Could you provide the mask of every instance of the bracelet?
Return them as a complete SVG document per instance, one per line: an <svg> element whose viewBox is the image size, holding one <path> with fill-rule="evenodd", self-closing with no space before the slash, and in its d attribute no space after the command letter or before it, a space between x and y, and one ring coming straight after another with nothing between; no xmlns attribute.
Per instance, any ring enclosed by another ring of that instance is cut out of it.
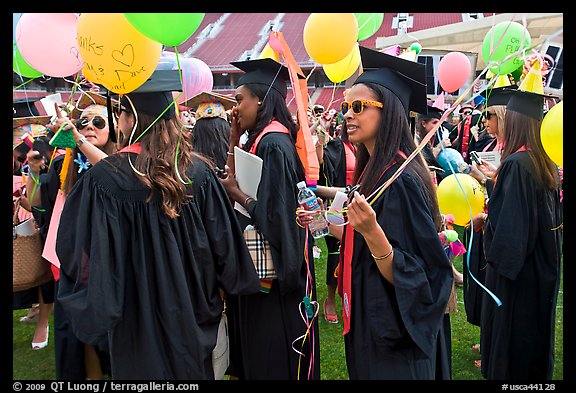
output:
<svg viewBox="0 0 576 393"><path fill-rule="evenodd" d="M227 152L227 155L232 156L234 156L234 152Z"/></svg>
<svg viewBox="0 0 576 393"><path fill-rule="evenodd" d="M85 141L86 143L86 137L82 135L76 143L76 146L79 148Z"/></svg>
<svg viewBox="0 0 576 393"><path fill-rule="evenodd" d="M251 197L247 197L244 202L244 207L247 208L248 204L248 202L251 198L253 201L253 198Z"/></svg>
<svg viewBox="0 0 576 393"><path fill-rule="evenodd" d="M382 260L386 259L391 256L391 255L393 252L393 248L391 248L390 252L383 256L378 257L371 254L374 260Z"/></svg>

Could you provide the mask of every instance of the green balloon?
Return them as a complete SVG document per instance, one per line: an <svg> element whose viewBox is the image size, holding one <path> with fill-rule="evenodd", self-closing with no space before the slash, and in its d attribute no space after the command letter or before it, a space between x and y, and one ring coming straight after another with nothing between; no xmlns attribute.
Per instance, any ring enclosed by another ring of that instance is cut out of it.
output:
<svg viewBox="0 0 576 393"><path fill-rule="evenodd" d="M525 62L523 57L519 59L515 56L502 63L502 60L511 54L518 52L523 38L523 49L530 47L531 43L530 35L523 25L517 22L505 22L499 23L489 30L484 39L482 46L482 57L485 63L496 62L496 65L490 67L489 70L496 75L502 75L510 73L519 68ZM491 53L491 44L493 51L492 56Z"/></svg>
<svg viewBox="0 0 576 393"><path fill-rule="evenodd" d="M19 50L15 41L13 41L13 71L24 77L29 78L35 78L39 77L43 75L42 73L36 70L29 65L22 56Z"/></svg>
<svg viewBox="0 0 576 393"><path fill-rule="evenodd" d="M123 13L126 18L140 33L153 40L168 46L177 46L183 43L197 30L205 15L204 13Z"/></svg>
<svg viewBox="0 0 576 393"><path fill-rule="evenodd" d="M382 13L353 13L358 23L358 36L357 41L361 41L366 39L370 37L377 32L383 22L384 14Z"/></svg>

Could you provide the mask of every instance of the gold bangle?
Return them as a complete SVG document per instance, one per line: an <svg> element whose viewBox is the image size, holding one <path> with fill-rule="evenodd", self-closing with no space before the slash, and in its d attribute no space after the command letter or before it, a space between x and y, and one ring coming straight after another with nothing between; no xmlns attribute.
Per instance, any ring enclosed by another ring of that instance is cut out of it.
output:
<svg viewBox="0 0 576 393"><path fill-rule="evenodd" d="M228 150L227 155L232 156L234 156L234 152L229 152Z"/></svg>
<svg viewBox="0 0 576 393"><path fill-rule="evenodd" d="M374 260L382 260L386 259L391 256L391 255L393 252L393 248L391 248L390 252L383 256L378 257L372 254L370 255L372 256Z"/></svg>
<svg viewBox="0 0 576 393"><path fill-rule="evenodd" d="M253 198L251 197L247 197L244 202L244 208L247 208L248 201L251 199L253 200Z"/></svg>

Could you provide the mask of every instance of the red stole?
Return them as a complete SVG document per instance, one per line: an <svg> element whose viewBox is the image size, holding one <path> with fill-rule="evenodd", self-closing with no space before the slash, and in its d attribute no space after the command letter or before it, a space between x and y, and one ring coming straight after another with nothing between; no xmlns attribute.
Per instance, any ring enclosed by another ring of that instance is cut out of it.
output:
<svg viewBox="0 0 576 393"><path fill-rule="evenodd" d="M134 153L140 154L141 152L141 144L140 142L136 142L123 148L116 153L122 153L124 152L131 153L129 152Z"/></svg>
<svg viewBox="0 0 576 393"><path fill-rule="evenodd" d="M466 159L467 158L470 133L470 126L472 119L472 115L470 115L465 121L463 125L462 142L461 149L461 153L464 159Z"/></svg>
<svg viewBox="0 0 576 393"><path fill-rule="evenodd" d="M356 162L355 151L354 147L351 143L347 141L343 141L345 153L346 175L346 185L350 185L353 184L355 167Z"/></svg>
<svg viewBox="0 0 576 393"><path fill-rule="evenodd" d="M256 150L259 143L263 136L269 133L273 132L277 132L281 133L290 134L289 130L282 124L276 120L272 120L261 132L257 137L255 141L251 147L249 152L252 154L256 154Z"/></svg>

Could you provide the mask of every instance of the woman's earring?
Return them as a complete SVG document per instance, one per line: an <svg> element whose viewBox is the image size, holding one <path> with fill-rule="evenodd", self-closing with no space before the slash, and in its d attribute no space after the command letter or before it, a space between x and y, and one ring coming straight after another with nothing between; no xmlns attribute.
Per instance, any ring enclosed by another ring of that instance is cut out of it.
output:
<svg viewBox="0 0 576 393"><path fill-rule="evenodd" d="M257 104L259 105L262 105L262 102L260 101L259 100Z"/></svg>

